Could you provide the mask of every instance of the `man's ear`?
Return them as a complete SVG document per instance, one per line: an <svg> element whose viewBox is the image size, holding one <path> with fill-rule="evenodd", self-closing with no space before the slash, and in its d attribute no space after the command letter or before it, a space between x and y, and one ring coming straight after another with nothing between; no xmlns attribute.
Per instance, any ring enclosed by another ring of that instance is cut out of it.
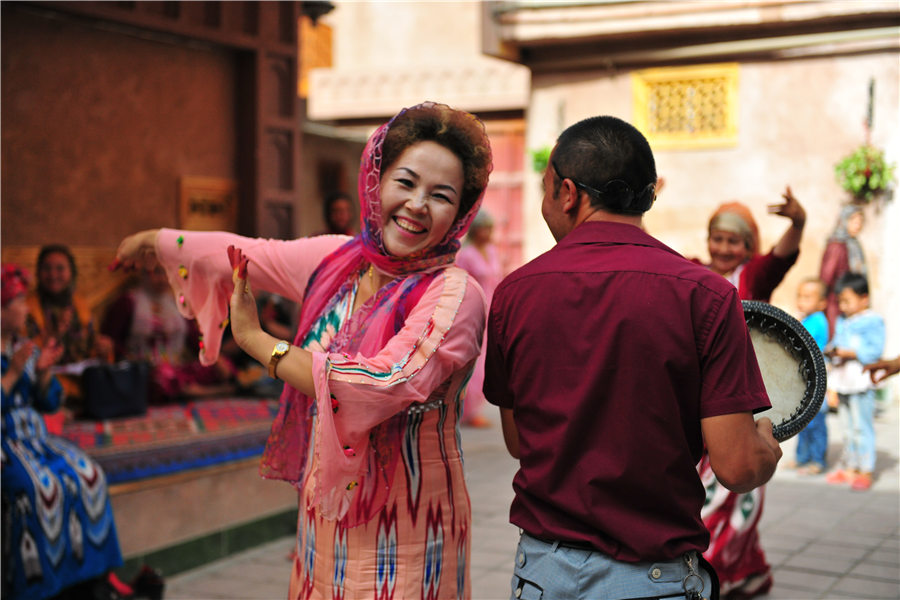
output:
<svg viewBox="0 0 900 600"><path fill-rule="evenodd" d="M567 214L576 213L579 211L582 199L580 191L571 179L563 179L560 188L561 209Z"/></svg>

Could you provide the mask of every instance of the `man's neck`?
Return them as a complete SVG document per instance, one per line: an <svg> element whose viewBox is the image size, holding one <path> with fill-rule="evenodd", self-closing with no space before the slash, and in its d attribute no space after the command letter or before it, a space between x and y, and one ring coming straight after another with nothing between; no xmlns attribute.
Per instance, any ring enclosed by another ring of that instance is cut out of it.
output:
<svg viewBox="0 0 900 600"><path fill-rule="evenodd" d="M610 212L603 209L587 205L583 208L582 213L576 220L576 227L584 222L595 221L621 223L635 226L639 228L643 229L643 222L642 215L628 215Z"/></svg>

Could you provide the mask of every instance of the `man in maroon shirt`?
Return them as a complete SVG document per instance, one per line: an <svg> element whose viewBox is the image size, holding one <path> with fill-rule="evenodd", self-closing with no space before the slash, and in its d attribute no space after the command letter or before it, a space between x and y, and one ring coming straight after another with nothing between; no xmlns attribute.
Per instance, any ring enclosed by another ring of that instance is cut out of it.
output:
<svg viewBox="0 0 900 600"><path fill-rule="evenodd" d="M642 216L653 204L656 170L649 144L635 128L614 117L595 117L571 126L560 136L545 173L542 214L558 244L505 279L496 290L489 316L484 391L488 400L500 407L506 446L520 462L510 520L522 530L510 597L591 598L701 597L709 597L713 582L697 564L710 539L699 515L706 495L695 467L706 444L717 479L732 491L747 491L769 480L781 455L768 418L755 422L751 413L770 407L735 287L706 268L691 263L643 231Z"/></svg>

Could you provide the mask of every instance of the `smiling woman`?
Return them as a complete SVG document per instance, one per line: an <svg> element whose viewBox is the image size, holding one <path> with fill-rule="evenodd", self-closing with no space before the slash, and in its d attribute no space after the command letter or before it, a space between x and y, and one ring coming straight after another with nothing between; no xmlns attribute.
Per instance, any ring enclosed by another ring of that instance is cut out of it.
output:
<svg viewBox="0 0 900 600"><path fill-rule="evenodd" d="M768 302L774 290L797 259L800 241L806 218L805 211L788 186L782 195L783 203L769 205L768 212L790 219L791 224L768 254L760 254L759 249L759 233L757 224L748 207L738 202L725 203L716 209L709 221L707 238L710 261L706 266L727 279L736 287L742 300L757 300Z"/></svg>
<svg viewBox="0 0 900 600"><path fill-rule="evenodd" d="M459 403L481 346L485 308L484 295L471 277L453 264L460 242L479 207L491 167L490 146L482 123L470 114L428 102L403 111L375 132L364 149L359 177L362 229L358 237L325 236L289 241L251 239L224 233L146 231L124 239L118 253L119 264L133 265L146 253L156 254L183 300L182 312L197 319L205 339L200 361L215 361L230 305L230 323L237 344L287 383L260 468L263 477L287 480L300 490L297 550L291 579L290 598L373 597L469 597L470 510L458 440ZM299 328L292 345L270 335L260 327L252 289L264 289L302 304Z"/></svg>
<svg viewBox="0 0 900 600"><path fill-rule="evenodd" d="M395 256L407 256L435 245L446 236L458 214L463 180L462 162L451 151L435 142L425 141L409 147L386 172L382 179L382 214L385 219L383 230L384 244L389 253Z"/></svg>
<svg viewBox="0 0 900 600"><path fill-rule="evenodd" d="M709 268L729 280L737 289L741 299L768 302L773 291L796 261L807 214L788 186L782 196L785 202L768 206L768 212L790 219L791 224L768 254L760 254L758 227L749 209L741 203L733 202L721 205L711 217L708 228ZM719 483L710 465L708 452L704 452L698 470L703 484L710 493L711 500L703 507L702 518L711 533L709 548L703 555L714 567L720 579L723 595L727 592L748 597L764 593L772 584L770 569L759 541L757 527L763 508L765 487L761 486L745 494L731 492Z"/></svg>

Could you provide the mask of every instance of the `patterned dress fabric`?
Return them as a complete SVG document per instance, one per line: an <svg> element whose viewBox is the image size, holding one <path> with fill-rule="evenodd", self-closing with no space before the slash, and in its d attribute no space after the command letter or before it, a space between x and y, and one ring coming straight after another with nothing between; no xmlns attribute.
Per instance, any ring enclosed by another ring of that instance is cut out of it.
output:
<svg viewBox="0 0 900 600"><path fill-rule="evenodd" d="M701 480L706 489L706 499L700 515L710 532L710 545L703 555L714 567L720 582L720 592L724 598L730 594L737 598L744 597L749 598L766 592L772 585L770 568L762 549L758 529L765 498L765 486L761 486L749 492L740 494L732 492L719 483L709 464L709 455L705 452L698 467Z"/></svg>
<svg viewBox="0 0 900 600"><path fill-rule="evenodd" d="M374 353L334 351L348 338L367 335L373 324L368 315L375 298L350 314L364 269L355 276L346 290L295 344L312 351L316 395L301 428L309 434L303 452L302 478L294 484L300 491L297 554L291 575L290 598L470 598L469 566L471 511L463 473L458 426L461 409L460 397L480 351L485 307L484 295L465 270L450 266L439 270L408 314L400 331ZM209 349L218 346L222 306L227 310L231 272L225 249L230 245L241 248L250 259L249 276L253 289L264 289L299 302L316 266L347 240L339 236L324 236L287 241L253 240L227 233L160 231L157 253L188 307L204 306L196 315L204 334L206 358L214 358ZM392 442L399 427L399 443ZM324 477L334 481L320 486Z"/></svg>
<svg viewBox="0 0 900 600"><path fill-rule="evenodd" d="M471 365L451 375L425 402L408 407L401 452L387 499L378 516L356 527L347 527L347 519L329 519L317 507L314 493L318 468L314 437L310 442L308 477L301 492L297 552L291 579L290 598L469 598L468 563L471 539L471 509L465 485L457 425L461 411L460 396L471 369ZM330 386L333 396L342 398L341 409L354 410L353 397L342 394L340 388L374 386L401 396L413 390L396 381L406 377L410 367L411 346L396 353L397 360L390 369L382 370L351 361L331 365L330 377L340 383ZM313 352L329 347L332 332L341 330L349 315L342 307L353 305L354 290L319 322L328 326L314 327L304 346ZM455 270L447 276L466 281L461 271ZM414 376L430 377L431 368ZM400 373L400 377L384 377L389 373Z"/></svg>
<svg viewBox="0 0 900 600"><path fill-rule="evenodd" d="M71 585L100 576L123 564L114 523L105 476L101 468L80 449L68 441L47 433L40 411L50 412L58 408L63 390L55 379L46 395L38 395L35 384L34 357L10 393L2 393L2 439L3 599L40 599L52 597ZM8 354L2 355L2 372L6 373L9 363Z"/></svg>

